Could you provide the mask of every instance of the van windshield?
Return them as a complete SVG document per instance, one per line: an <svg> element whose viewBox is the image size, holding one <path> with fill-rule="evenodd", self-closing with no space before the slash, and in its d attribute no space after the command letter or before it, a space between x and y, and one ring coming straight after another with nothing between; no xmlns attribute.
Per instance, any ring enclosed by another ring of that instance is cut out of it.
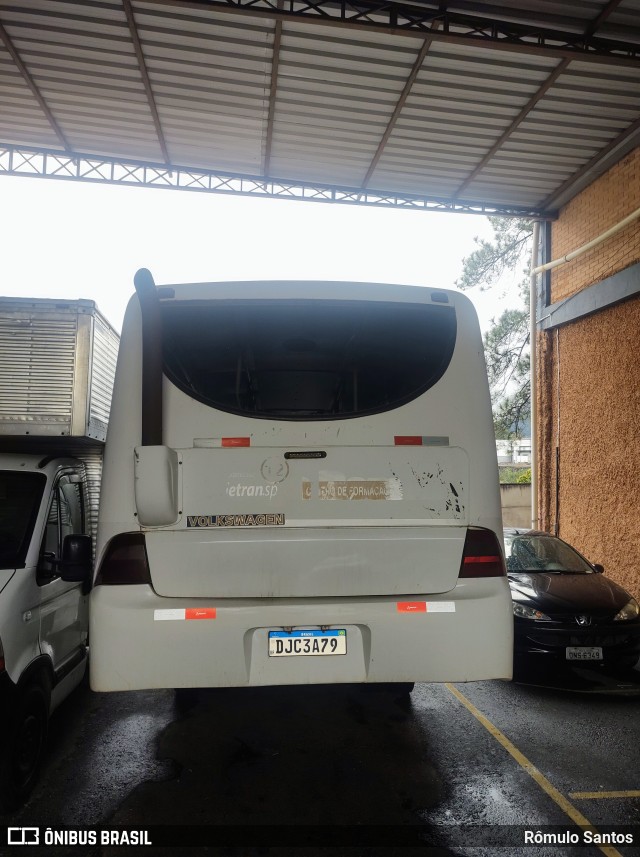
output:
<svg viewBox="0 0 640 857"><path fill-rule="evenodd" d="M46 480L44 474L28 472L20 472L1 470L0 475L0 568L13 568L24 567L32 531L38 512Z"/></svg>
<svg viewBox="0 0 640 857"><path fill-rule="evenodd" d="M456 314L452 306L364 301L273 300L167 302L162 304L164 370L169 379L190 397L221 410L259 418L295 420L345 419L393 409L421 395L443 376L451 360L456 340Z"/></svg>

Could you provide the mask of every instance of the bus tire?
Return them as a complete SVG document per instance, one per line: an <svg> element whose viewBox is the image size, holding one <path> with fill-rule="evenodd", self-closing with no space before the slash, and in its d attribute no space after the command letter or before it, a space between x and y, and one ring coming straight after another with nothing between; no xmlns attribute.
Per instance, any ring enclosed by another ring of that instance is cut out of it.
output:
<svg viewBox="0 0 640 857"><path fill-rule="evenodd" d="M176 709L182 713L186 712L193 708L198 704L200 696L200 688L174 688Z"/></svg>
<svg viewBox="0 0 640 857"><path fill-rule="evenodd" d="M393 698L399 700L408 700L415 686L415 682L398 682L388 684L389 691Z"/></svg>
<svg viewBox="0 0 640 857"><path fill-rule="evenodd" d="M386 694L392 698L398 700L408 700L415 686L415 682L385 682L383 683L375 683L365 686L376 692L381 692Z"/></svg>

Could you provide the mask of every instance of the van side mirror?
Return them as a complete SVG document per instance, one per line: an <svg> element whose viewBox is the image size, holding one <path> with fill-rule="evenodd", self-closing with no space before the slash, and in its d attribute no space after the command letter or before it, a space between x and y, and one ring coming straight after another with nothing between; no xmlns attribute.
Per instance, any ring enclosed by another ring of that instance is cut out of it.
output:
<svg viewBox="0 0 640 857"><path fill-rule="evenodd" d="M91 579L92 569L92 541L90 535L72 534L66 536L63 541L62 556L58 568L60 576L63 580L70 582L81 582L86 583Z"/></svg>
<svg viewBox="0 0 640 857"><path fill-rule="evenodd" d="M135 474L135 501L139 523L143 526L158 527L171 525L178 520L180 510L179 501L179 458L175 450L163 445L135 447Z"/></svg>

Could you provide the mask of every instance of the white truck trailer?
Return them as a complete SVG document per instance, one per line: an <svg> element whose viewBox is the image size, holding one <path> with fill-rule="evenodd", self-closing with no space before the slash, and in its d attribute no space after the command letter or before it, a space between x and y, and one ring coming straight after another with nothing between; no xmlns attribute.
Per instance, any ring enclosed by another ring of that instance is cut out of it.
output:
<svg viewBox="0 0 640 857"><path fill-rule="evenodd" d="M25 799L35 782L42 755L50 712L82 681L87 662L88 594L91 585L103 449L109 416L119 338L92 301L0 298L0 805L7 809Z"/></svg>

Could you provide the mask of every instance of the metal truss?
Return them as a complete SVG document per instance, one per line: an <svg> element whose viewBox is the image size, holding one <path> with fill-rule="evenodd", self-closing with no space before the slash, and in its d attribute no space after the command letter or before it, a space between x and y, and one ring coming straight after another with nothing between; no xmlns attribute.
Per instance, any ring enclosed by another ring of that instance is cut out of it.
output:
<svg viewBox="0 0 640 857"><path fill-rule="evenodd" d="M176 190L281 198L326 203L362 205L432 211L456 212L540 219L548 219L554 215L535 208L395 193L366 189L336 187L206 171L172 165L169 169L166 165L129 161L76 153L72 155L54 151L19 147L0 143L0 174L86 182L171 189Z"/></svg>
<svg viewBox="0 0 640 857"><path fill-rule="evenodd" d="M208 8L236 13L241 12L284 20L303 20L324 24L367 27L397 34L406 33L429 35L435 40L462 44L471 42L493 49L501 49L607 63L639 65L640 61L640 43L594 35L592 31L564 31L543 23L519 22L512 17L525 12L510 13L511 21L486 14L486 7L479 5L480 14L474 15L475 5L472 1L464 4L471 14L446 9L442 3L402 2L395 0L191 0L183 4L182 0L156 0L164 5Z"/></svg>

